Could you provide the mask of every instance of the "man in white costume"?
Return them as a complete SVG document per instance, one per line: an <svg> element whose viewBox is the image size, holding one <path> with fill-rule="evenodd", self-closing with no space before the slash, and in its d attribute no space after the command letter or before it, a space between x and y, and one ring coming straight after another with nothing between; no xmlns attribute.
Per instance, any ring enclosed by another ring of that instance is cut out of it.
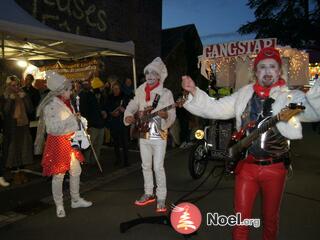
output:
<svg viewBox="0 0 320 240"><path fill-rule="evenodd" d="M164 166L164 161L166 150L168 128L172 125L175 120L176 115L175 108L168 111L159 111L158 114L149 121L149 130L145 133L140 135L139 143L140 145L140 153L142 161L142 166L144 181L144 193L139 199L135 201L135 204L139 206L144 206L156 201L153 190L154 189L152 165L155 173L157 205L156 212L166 212L166 204L165 204L167 193L166 182L166 178ZM172 92L162 86L167 75L167 70L165 65L159 57L158 57L145 67L144 72L146 80L136 91L134 99L129 102L124 114L124 121L125 125L133 124L135 121L135 113L144 111L147 107L154 106L153 112L157 111L174 103ZM159 101L155 100L159 97Z"/></svg>
<svg viewBox="0 0 320 240"><path fill-rule="evenodd" d="M277 238L281 200L288 168L290 164L288 156L289 148L289 139L302 139L301 121L318 121L320 117L320 86L316 85L305 94L298 90L289 91L285 82L281 77L281 58L278 50L271 48L263 48L257 56L254 62L254 69L256 82L245 86L230 96L224 97L217 100L211 98L203 91L196 87L194 81L188 76L182 76L182 87L190 93L184 107L190 112L201 117L211 119L225 119L236 118L236 129L244 128L250 122L255 121L257 124L279 113L281 109L290 103L301 103L306 107L304 111L287 122L278 122L275 127L271 127L249 146L244 159L240 161L235 170L235 181L234 204L235 212L240 213L242 219L251 218L252 210L257 193L261 190L262 194L263 240L273 240ZM247 240L249 236L249 228L245 226L235 226L233 232L233 240Z"/></svg>

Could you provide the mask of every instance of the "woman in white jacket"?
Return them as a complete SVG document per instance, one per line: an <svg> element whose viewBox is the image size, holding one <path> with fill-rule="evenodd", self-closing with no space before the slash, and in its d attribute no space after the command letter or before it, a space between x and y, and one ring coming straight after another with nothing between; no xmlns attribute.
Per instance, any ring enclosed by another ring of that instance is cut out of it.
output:
<svg viewBox="0 0 320 240"><path fill-rule="evenodd" d="M41 102L37 110L37 114L40 118L35 145L35 152L39 153L43 145L44 137L44 130L48 134L44 150L42 162L44 176L52 176L52 191L53 197L56 207L56 211L57 217L61 218L66 216L63 203L63 180L66 172L69 171L70 177L71 208L87 207L91 206L92 202L87 201L80 197L79 189L81 169L80 162L84 162L84 158L81 152L71 146L71 140L75 133L79 128L79 124L70 100L71 88L71 82L64 77L53 71L46 71L47 88L51 90L45 98Z"/></svg>
<svg viewBox="0 0 320 240"><path fill-rule="evenodd" d="M287 105L293 102L297 103L302 102L306 107L305 111L301 113L287 122L278 122L275 127L270 128L256 140L248 148L246 157L237 166L235 172L235 184L234 207L236 213L240 213L242 219L246 219L251 218L251 213L258 190L262 190L263 218L263 240L273 240L277 237L281 199L285 184L285 180L289 163L288 157L289 145L288 139L298 139L302 138L302 132L301 121L315 121L320 119L320 86L316 86L306 94L299 91L289 91L284 80L281 79L281 60L279 52L273 48L264 48L257 56L254 62L254 71L257 79L256 83L245 86L230 96L225 97L218 100L211 98L204 92L195 86L195 84L191 78L187 76L182 77L182 87L190 93L188 101L183 106L193 114L206 118L213 119L225 119L236 118L236 126L238 130L246 126L248 122L254 121L259 123L265 120L269 117L277 114ZM233 239L237 240L244 239L248 239L249 228L246 226L234 226ZM254 129L248 129L249 132Z"/></svg>

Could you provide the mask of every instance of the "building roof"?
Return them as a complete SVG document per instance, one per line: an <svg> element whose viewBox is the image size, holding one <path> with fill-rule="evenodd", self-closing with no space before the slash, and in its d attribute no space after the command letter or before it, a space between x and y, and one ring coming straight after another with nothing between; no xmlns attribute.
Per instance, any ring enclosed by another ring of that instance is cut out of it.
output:
<svg viewBox="0 0 320 240"><path fill-rule="evenodd" d="M181 42L188 41L192 40L194 42L198 42L201 46L201 52L197 53L201 55L202 50L202 44L196 28L194 24L188 24L190 25L185 25L173 28L166 29L162 30L162 56L165 60Z"/></svg>

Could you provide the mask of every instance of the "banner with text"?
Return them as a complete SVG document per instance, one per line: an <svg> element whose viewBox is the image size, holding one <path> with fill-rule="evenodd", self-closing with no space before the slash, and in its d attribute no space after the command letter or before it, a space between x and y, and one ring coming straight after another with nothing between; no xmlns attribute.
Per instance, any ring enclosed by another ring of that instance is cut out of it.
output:
<svg viewBox="0 0 320 240"><path fill-rule="evenodd" d="M52 70L57 72L60 74L64 75L67 79L72 80L85 80L93 76L95 72L99 70L99 62L96 58L91 60L87 60L81 61L74 63L62 63L58 62L52 65L49 65L41 67L38 69L42 72L43 71Z"/></svg>
<svg viewBox="0 0 320 240"><path fill-rule="evenodd" d="M214 44L205 46L203 50L203 56L206 58L212 58L231 57L240 56L238 55L257 54L262 48L269 47L276 47L277 38L269 38L267 39L258 39L243 41Z"/></svg>

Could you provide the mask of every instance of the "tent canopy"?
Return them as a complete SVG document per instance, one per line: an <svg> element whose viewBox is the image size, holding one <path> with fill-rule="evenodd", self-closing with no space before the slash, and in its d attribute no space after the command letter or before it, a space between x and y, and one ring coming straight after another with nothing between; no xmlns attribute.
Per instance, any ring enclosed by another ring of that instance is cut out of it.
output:
<svg viewBox="0 0 320 240"><path fill-rule="evenodd" d="M11 59L41 60L50 59L75 60L88 57L99 56L134 56L134 45L132 41L123 43L116 42L99 39L72 34L59 31L10 22L4 20L0 20L1 44L0 57Z"/></svg>
<svg viewBox="0 0 320 240"><path fill-rule="evenodd" d="M52 59L71 60L75 60L88 57L99 56L134 56L134 44L132 41L126 42L117 42L93 38L54 30L39 22L27 13L12 0L4 0L1 7L0 14L0 42L1 46L0 53L0 57L8 59L42 60Z"/></svg>

